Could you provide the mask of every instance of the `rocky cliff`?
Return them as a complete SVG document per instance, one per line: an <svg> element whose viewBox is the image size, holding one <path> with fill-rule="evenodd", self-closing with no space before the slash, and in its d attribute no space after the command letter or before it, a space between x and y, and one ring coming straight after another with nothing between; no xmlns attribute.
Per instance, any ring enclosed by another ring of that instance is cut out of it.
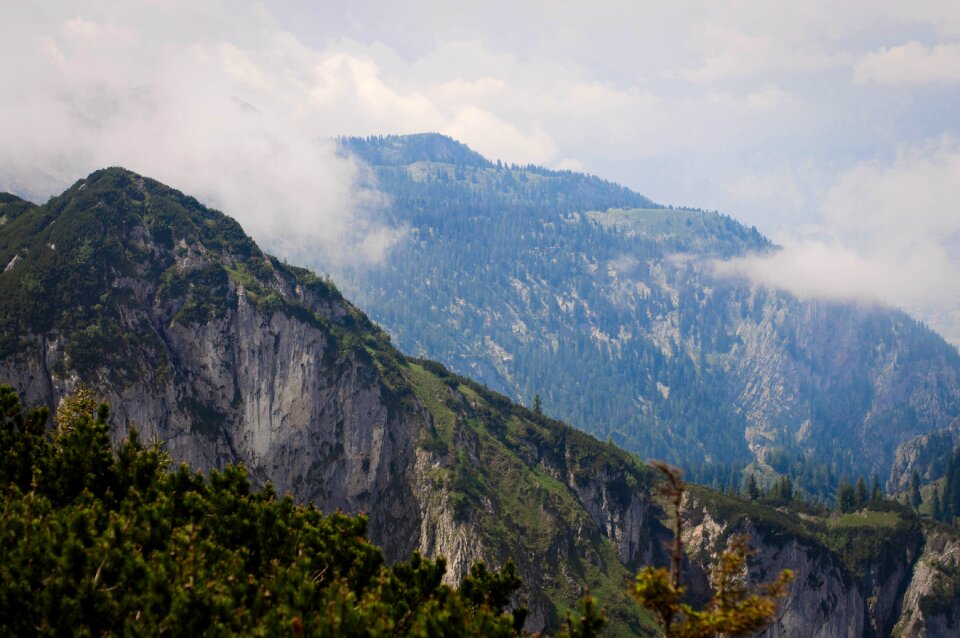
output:
<svg viewBox="0 0 960 638"><path fill-rule="evenodd" d="M947 638L960 634L960 542L955 531L933 523L925 529L926 541L923 552L916 564L912 578L903 598L903 614L894 628L892 635L905 637L922 636L929 638Z"/></svg>
<svg viewBox="0 0 960 638"><path fill-rule="evenodd" d="M945 428L927 434L919 435L901 443L896 450L887 486L888 493L906 492L910 485L912 474L916 471L922 482L928 482L942 477L955 449L960 447L960 417Z"/></svg>
<svg viewBox="0 0 960 638"><path fill-rule="evenodd" d="M700 600L709 596L708 577L732 535L748 534L754 554L749 564L748 578L755 583L770 581L783 569L790 569L795 577L773 625L760 635L766 637L834 637L838 638L899 636L915 638L956 636L960 627L960 538L955 528L917 518L911 511L886 501L846 515L813 516L782 508L771 510L696 488L684 502L684 538L689 562L686 574Z"/></svg>

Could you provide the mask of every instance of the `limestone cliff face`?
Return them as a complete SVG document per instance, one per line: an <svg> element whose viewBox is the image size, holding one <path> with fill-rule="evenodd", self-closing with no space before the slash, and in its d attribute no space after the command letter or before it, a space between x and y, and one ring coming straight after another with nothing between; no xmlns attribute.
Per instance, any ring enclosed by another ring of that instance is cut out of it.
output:
<svg viewBox="0 0 960 638"><path fill-rule="evenodd" d="M684 537L685 547L690 560L689 571L691 581L699 584L699 590L693 592L703 599L709 597L708 575L731 535L747 533L750 537L752 549L757 552L750 564L749 579L755 582L765 582L773 579L782 569L791 569L795 575L787 597L781 604L775 622L762 636L792 638L852 638L868 635L864 630L867 623L866 605L863 597L839 559L820 545L798 537L772 540L759 529L748 522L735 525L716 517L703 502L691 497L686 502L684 516L686 524Z"/></svg>
<svg viewBox="0 0 960 638"><path fill-rule="evenodd" d="M934 348L935 335L925 334L903 313L850 304L798 300L754 288L750 302L758 312L728 319L737 324L738 341L731 349L725 363L734 403L745 419L745 435L752 453L762 460L765 448L796 450L811 459L829 460L865 477L875 472L885 477L894 461L894 448L905 439L946 426L960 410L960 374L955 351ZM910 339L893 336L911 334Z"/></svg>
<svg viewBox="0 0 960 638"><path fill-rule="evenodd" d="M895 636L926 638L946 638L956 636L960 630L960 544L957 535L936 524L925 529L926 541L923 552L915 566L912 578L903 598L903 614L893 630Z"/></svg>
<svg viewBox="0 0 960 638"><path fill-rule="evenodd" d="M909 488L912 475L915 470L923 482L935 480L943 475L954 450L960 446L960 417L945 428L926 434L916 436L897 446L886 490L890 493L902 492Z"/></svg>
<svg viewBox="0 0 960 638"><path fill-rule="evenodd" d="M181 300L159 301L156 290L138 290L145 303L125 308L126 328L138 331L144 342L154 346L129 352L139 373L135 377L119 379L108 368L97 368L82 378L113 406L114 436L120 438L135 425L146 440L160 440L176 459L202 471L242 462L257 483L272 482L276 489L329 510L368 511L371 535L391 557L405 556L417 546L422 521L413 486L415 444L420 426L415 410L400 412L389 409L377 367L359 352L341 348L332 334L279 311L266 312L252 304L244 287L230 283L227 288L228 308L223 316L200 324L169 322ZM38 347L0 361L0 378L13 384L28 403L45 403L53 407L81 381L65 355L62 338L29 337ZM278 275L280 293L301 299L333 320L346 309L317 303Z"/></svg>
<svg viewBox="0 0 960 638"><path fill-rule="evenodd" d="M875 553L865 553L854 547L852 554L858 557L856 570L837 553L798 528L791 529L790 515L784 514L780 522L740 515L724 518L716 508L716 503L695 494L686 499L684 507L684 543L689 561L686 578L696 599L705 600L710 594L708 575L732 535L747 533L756 555L750 560L748 578L756 583L772 580L783 568L793 570L794 578L773 625L761 635L767 638L820 636L841 638L894 636L911 637L956 636L960 627L960 539L955 530L939 524L927 522L891 536L889 541L874 545Z"/></svg>

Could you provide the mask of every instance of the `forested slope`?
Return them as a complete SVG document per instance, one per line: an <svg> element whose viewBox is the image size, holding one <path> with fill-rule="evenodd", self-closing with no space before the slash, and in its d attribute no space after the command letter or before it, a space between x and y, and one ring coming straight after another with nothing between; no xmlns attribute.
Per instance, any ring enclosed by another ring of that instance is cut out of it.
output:
<svg viewBox="0 0 960 638"><path fill-rule="evenodd" d="M371 164L376 186L391 197L386 218L409 233L381 267L353 270L313 263L318 269L334 271L346 291L392 334L401 350L437 359L530 406L538 394L546 412L645 457L662 457L685 466L700 479L722 487L739 480L746 465L761 478L789 472L802 489L830 498L841 476L888 475L898 443L944 426L960 412L960 354L940 337L898 310L853 303L806 301L715 274L716 261L775 248L757 232L717 213L664 208L621 186L579 173L489 162L455 141L434 134L341 140L343 151Z"/></svg>

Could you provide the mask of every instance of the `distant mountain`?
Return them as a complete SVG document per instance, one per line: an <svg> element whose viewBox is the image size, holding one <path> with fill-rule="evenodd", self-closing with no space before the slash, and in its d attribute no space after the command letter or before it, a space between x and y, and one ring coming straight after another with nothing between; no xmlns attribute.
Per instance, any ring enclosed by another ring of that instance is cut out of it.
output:
<svg viewBox="0 0 960 638"><path fill-rule="evenodd" d="M523 596L532 611L526 628L556 630L566 611L588 586L607 610L609 636L654 634L649 620L624 594L630 578L642 565L663 564L668 514L661 507L654 470L617 448L522 407L433 361L407 358L390 345L388 338L326 280L265 255L233 220L160 183L117 168L96 172L42 206L2 195L0 203L0 384L11 383L27 403L53 406L84 382L112 405L115 439L136 425L143 439L160 441L176 460L203 471L242 461L256 484L267 483L328 511L367 512L371 536L393 561L417 551L448 557L447 580L457 582L468 565L481 559L496 565L513 558L524 580ZM769 637L884 635L897 623L911 635L948 636L957 605L951 596L960 543L954 531L920 520L908 509L885 501L839 517L798 503L761 505L695 487L685 507L686 578L695 597L708 597L707 578L730 535L748 531L760 556L749 577L766 580L769 570L793 568L797 575ZM911 604L899 604L904 590Z"/></svg>
<svg viewBox="0 0 960 638"><path fill-rule="evenodd" d="M722 486L739 479L744 466L764 477L787 471L808 491L830 497L839 477L878 474L886 480L898 443L944 426L960 412L960 354L940 337L899 310L835 302L810 301L714 275L713 261L776 248L758 232L718 213L665 208L628 189L585 174L489 162L448 137L428 135L341 139L341 149L372 165L378 188L390 196L389 220L409 229L409 240L397 248L382 267L362 270L331 269L345 290L393 335L401 350L437 359L530 406L538 394L546 412L645 457L660 457L685 466L700 480Z"/></svg>

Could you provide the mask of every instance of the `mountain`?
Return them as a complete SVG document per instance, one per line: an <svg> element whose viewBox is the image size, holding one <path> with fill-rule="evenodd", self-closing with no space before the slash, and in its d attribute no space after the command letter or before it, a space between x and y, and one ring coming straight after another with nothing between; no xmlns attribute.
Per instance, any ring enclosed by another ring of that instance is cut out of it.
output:
<svg viewBox="0 0 960 638"><path fill-rule="evenodd" d="M95 172L41 207L5 198L0 229L0 383L10 383L27 403L52 407L84 381L112 405L115 441L136 425L144 441L159 440L177 461L203 471L243 462L255 484L271 482L277 490L325 509L368 513L370 535L392 561L416 551L448 557L449 579L457 582L471 563L484 558L499 565L512 556L527 586L532 628L555 627L584 586L608 594L614 627L639 631L644 619L626 597L623 585L637 565L659 555L657 508L650 497L651 471L630 457L569 427L541 418L470 381L451 375L434 363L409 361L389 344L388 337L340 295L332 283L264 254L233 220L166 186L117 168Z"/></svg>
<svg viewBox="0 0 960 638"><path fill-rule="evenodd" d="M440 135L425 135L341 139L341 149L372 166L373 184L391 198L386 221L408 231L408 240L395 249L381 268L352 269L313 264L334 274L344 290L392 335L401 350L433 358L529 406L538 394L546 412L644 457L663 458L686 467L698 479L722 487L739 479L745 467L762 478L788 472L805 491L830 498L841 476L888 476L898 443L945 426L960 413L960 354L940 337L899 310L853 303L804 300L717 274L716 261L777 249L758 232L718 213L662 207L621 186L584 174L483 161L468 148Z"/></svg>
<svg viewBox="0 0 960 638"><path fill-rule="evenodd" d="M0 383L11 383L27 404L56 405L85 382L112 405L114 441L136 427L142 439L160 441L176 460L203 471L243 462L255 485L271 482L278 491L327 510L368 513L370 536L393 562L415 551L448 557L447 582L458 582L469 564L481 559L497 566L514 559L524 582L523 597L531 609L528 630L555 629L586 586L602 600L610 621L608 635L651 635L650 620L624 595L628 580L644 564L663 564L669 517L658 494L658 475L633 455L526 408L437 363L402 355L383 332L324 279L264 254L233 220L156 181L117 168L97 171L40 207L5 195L0 201ZM897 623L908 622L934 636L950 635L958 540L954 529L919 519L911 510L886 500L840 516L796 502L778 505L750 503L703 488L694 488L685 504L686 577L696 598L708 595L707 578L730 535L747 531L762 559L750 569L752 579L765 580L770 570L788 566L798 573L771 635L796 636L883 635Z"/></svg>

